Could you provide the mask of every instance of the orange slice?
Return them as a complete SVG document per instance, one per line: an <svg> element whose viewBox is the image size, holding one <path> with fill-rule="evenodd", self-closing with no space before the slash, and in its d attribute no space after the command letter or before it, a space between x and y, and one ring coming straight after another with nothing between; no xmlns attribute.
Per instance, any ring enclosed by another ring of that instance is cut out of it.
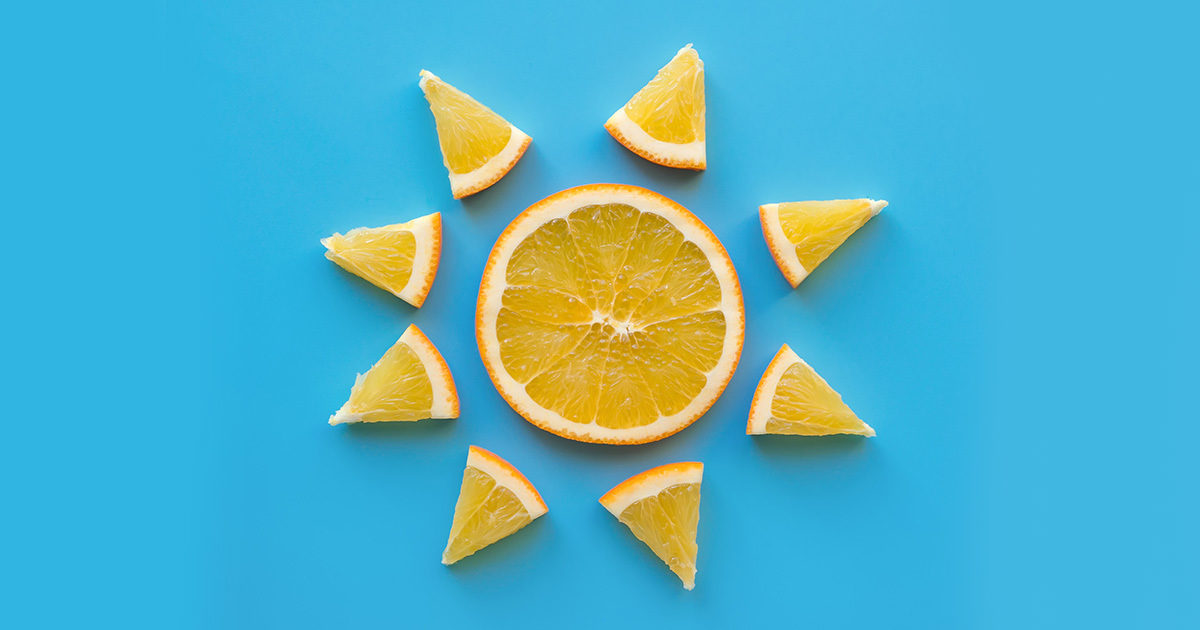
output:
<svg viewBox="0 0 1200 630"><path fill-rule="evenodd" d="M453 197L457 199L479 192L494 184L512 169L531 143L530 137L485 106L426 70L421 70L419 84L429 103L434 116L444 163L448 171Z"/></svg>
<svg viewBox="0 0 1200 630"><path fill-rule="evenodd" d="M808 275L853 233L887 206L887 202L868 199L811 201L767 204L760 206L759 213L765 240L775 261L793 288L797 287Z"/></svg>
<svg viewBox="0 0 1200 630"><path fill-rule="evenodd" d="M325 256L344 269L389 292L416 307L421 307L431 288L439 265L441 244L441 213L432 213L408 222L375 228L357 227L344 234L336 233L320 241L327 249Z"/></svg>
<svg viewBox="0 0 1200 630"><path fill-rule="evenodd" d="M359 422L412 421L429 418L456 418L459 414L459 401L451 374L445 361L429 339L414 325L410 325L400 338L368 372L357 376L348 400L329 420L330 425Z"/></svg>
<svg viewBox="0 0 1200 630"><path fill-rule="evenodd" d="M627 148L647 160L666 166L698 170L706 169L704 67L697 52L690 43L676 54L669 63L658 71L657 75L606 121L605 127L614 138Z"/></svg>
<svg viewBox="0 0 1200 630"><path fill-rule="evenodd" d="M514 467L505 460L486 450L476 446L470 446L462 483L454 514L448 541L442 557L443 564L450 565L515 532L547 512L547 506L533 485Z"/></svg>
<svg viewBox="0 0 1200 630"><path fill-rule="evenodd" d="M698 548L696 543L703 464L699 462L682 462L657 467L634 476L618 485L599 499L600 503L630 529L638 539L645 543L682 581L685 589L694 589Z"/></svg>
<svg viewBox="0 0 1200 630"><path fill-rule="evenodd" d="M857 417L835 390L785 344L774 357L758 384L753 398L746 433L751 434L781 434L814 436L838 434L875 435L875 430Z"/></svg>
<svg viewBox="0 0 1200 630"><path fill-rule="evenodd" d="M705 412L722 393L738 362L743 341L745 320L741 291L733 264L720 242L700 220L679 204L649 190L625 185L597 184L568 189L538 202L519 215L498 238L483 273L476 313L476 334L482 358L494 384L513 409L540 428L573 440L615 444L634 444L657 440L683 429Z"/></svg>

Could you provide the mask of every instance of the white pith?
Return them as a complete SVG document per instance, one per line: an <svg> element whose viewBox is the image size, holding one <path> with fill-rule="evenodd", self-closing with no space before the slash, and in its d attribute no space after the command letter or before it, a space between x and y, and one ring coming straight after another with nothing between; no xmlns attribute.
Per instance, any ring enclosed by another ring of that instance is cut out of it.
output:
<svg viewBox="0 0 1200 630"><path fill-rule="evenodd" d="M436 212L413 220L403 225L414 234L416 247L413 259L413 266L409 280L403 288L395 294L409 303L414 303L421 297L421 293L425 288L429 275L434 268L435 259L439 253L434 250L435 243L441 240L439 235L435 235L435 218L440 218Z"/></svg>
<svg viewBox="0 0 1200 630"><path fill-rule="evenodd" d="M474 189L480 185L491 181L511 168L514 162L520 157L522 149L526 142L532 140L529 136L516 127L510 124L511 134L508 142L502 150L482 165L473 171L460 174L450 171L448 163L443 156L453 194L458 195Z"/></svg>
<svg viewBox="0 0 1200 630"><path fill-rule="evenodd" d="M615 496L606 495L600 502L608 511L618 518L631 504L642 499L660 494L664 490L673 486L687 484L700 484L702 480L703 464L697 462L681 470L674 467L651 474L624 488Z"/></svg>
<svg viewBox="0 0 1200 630"><path fill-rule="evenodd" d="M653 155L678 161L691 166L706 166L706 143L704 139L682 144L670 143L654 138L647 133L636 123L629 118L623 106L606 121L606 126L615 129L633 145Z"/></svg>
<svg viewBox="0 0 1200 630"><path fill-rule="evenodd" d="M411 348L420 360L430 381L432 389L432 400L429 418L442 419L457 417L457 393L451 376L442 357L429 339L414 324L409 326L399 340Z"/></svg>
<svg viewBox="0 0 1200 630"><path fill-rule="evenodd" d="M779 381L788 368L797 363L804 363L802 359L785 344L776 358L774 358L761 379L759 388L755 395L750 413L747 434L765 434L766 426L771 417L771 408Z"/></svg>
<svg viewBox="0 0 1200 630"><path fill-rule="evenodd" d="M409 325L398 341L412 349L420 361L431 384L432 398L429 418L442 419L457 417L457 393L451 377L439 353L425 335L414 325ZM365 414L347 411L355 392L359 390L367 374L361 373L357 375L346 403L329 419L329 424L333 425L362 422Z"/></svg>
<svg viewBox="0 0 1200 630"><path fill-rule="evenodd" d="M575 439L593 442L644 442L672 433L693 420L718 398L738 362L745 321L735 272L722 246L702 224L653 196L632 188L598 189L583 188L568 191L552 201L518 217L495 246L483 279L478 308L481 342L480 350L485 362L491 369L497 386L518 413ZM584 425L568 420L557 412L543 407L530 397L523 386L508 373L500 357L500 344L496 334L496 323L506 286L506 272L513 250L527 237L547 222L567 216L576 209L588 204L624 203L644 212L652 212L665 218L688 240L697 245L707 258L720 285L722 300L718 308L726 314L726 328L720 360L706 375L706 384L692 401L680 411L640 427L615 429L600 426L594 423Z"/></svg>
<svg viewBox="0 0 1200 630"><path fill-rule="evenodd" d="M547 512L547 508L536 492L525 479L519 477L494 460L484 455L474 447L470 449L466 465L477 469L493 479L497 485L510 490L521 501L522 505L532 518L537 518Z"/></svg>
<svg viewBox="0 0 1200 630"><path fill-rule="evenodd" d="M763 221L764 234L770 243L770 249L777 254L777 258L788 281L794 286L804 279L809 274L800 261L796 253L795 245L788 240L783 231L779 218L778 203L760 205L761 216Z"/></svg>
<svg viewBox="0 0 1200 630"><path fill-rule="evenodd" d="M785 276L794 287L807 277L812 270L806 269L797 256L795 243L790 242L783 231L779 217L779 203L771 203L760 206L760 216L762 220L764 234L769 243L769 248L777 255L776 260ZM882 209L888 205L887 201L881 200L865 199L870 205L872 217L878 214Z"/></svg>

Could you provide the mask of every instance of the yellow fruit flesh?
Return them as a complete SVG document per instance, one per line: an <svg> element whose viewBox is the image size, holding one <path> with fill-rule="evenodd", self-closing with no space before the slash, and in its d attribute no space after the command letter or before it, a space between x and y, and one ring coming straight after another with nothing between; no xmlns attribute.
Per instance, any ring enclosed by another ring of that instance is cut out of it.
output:
<svg viewBox="0 0 1200 630"><path fill-rule="evenodd" d="M431 383L417 354L406 343L398 343L389 349L376 365L353 388L348 402L339 415L343 412L360 416L362 422L395 421L410 421L428 418L432 407L433 399Z"/></svg>
<svg viewBox="0 0 1200 630"><path fill-rule="evenodd" d="M708 382L705 374L716 366L723 348L726 326L719 283L705 254L664 218L620 203L580 207L565 218L553 220L538 228L514 250L506 271L507 284L496 323L502 364L535 402L573 422L616 429L642 426L683 410Z"/></svg>
<svg viewBox="0 0 1200 630"><path fill-rule="evenodd" d="M456 505L448 543L443 555L443 563L451 564L513 533L533 520L516 495L510 490L496 484L493 478L476 468L469 466L465 469L459 497Z"/></svg>
<svg viewBox="0 0 1200 630"><path fill-rule="evenodd" d="M501 117L466 94L434 77L427 77L421 84L434 115L441 149L449 170L456 174L465 174L476 170L501 151L508 143L512 133L511 125Z"/></svg>
<svg viewBox="0 0 1200 630"><path fill-rule="evenodd" d="M779 221L785 236L795 247L796 255L805 269L810 272L824 260L854 232L873 216L870 202L865 200L839 200L835 201L815 201L784 203L779 204Z"/></svg>
<svg viewBox="0 0 1200 630"><path fill-rule="evenodd" d="M696 570L695 566L698 548L696 544L700 495L700 483L672 485L658 494L632 503L621 513L619 520L628 526L637 538L643 541L683 582L687 589L693 588Z"/></svg>
<svg viewBox="0 0 1200 630"><path fill-rule="evenodd" d="M779 380L771 406L771 418L766 422L765 433L815 436L820 435L843 434L874 435L874 431L857 417L842 400L841 396L826 383L806 364L799 362L787 368Z"/></svg>
<svg viewBox="0 0 1200 630"><path fill-rule="evenodd" d="M346 235L336 234L324 241L327 247L326 257L345 269L392 293L397 293L404 289L411 277L416 246L416 239L412 232L402 230L380 229L368 229L359 231L352 231Z"/></svg>
<svg viewBox="0 0 1200 630"><path fill-rule="evenodd" d="M654 79L633 97L624 107L626 115L650 136L661 141L676 144L684 144L705 139L705 107L703 63L694 49L687 48L658 72Z"/></svg>

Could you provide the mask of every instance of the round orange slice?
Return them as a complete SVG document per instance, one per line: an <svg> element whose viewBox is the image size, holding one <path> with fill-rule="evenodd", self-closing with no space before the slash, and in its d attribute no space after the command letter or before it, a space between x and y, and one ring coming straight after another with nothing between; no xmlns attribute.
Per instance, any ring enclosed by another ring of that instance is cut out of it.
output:
<svg viewBox="0 0 1200 630"><path fill-rule="evenodd" d="M685 589L692 590L695 583L697 548L696 540L699 518L700 488L703 472L703 464L699 462L682 462L657 467L638 474L621 483L600 498L599 502L631 530L637 538L645 543L682 581Z"/></svg>
<svg viewBox="0 0 1200 630"><path fill-rule="evenodd" d="M497 182L512 169L532 142L529 136L485 106L426 70L421 70L419 85L424 93L434 116L444 163L448 171L453 197L457 199L482 191Z"/></svg>
<svg viewBox="0 0 1200 630"><path fill-rule="evenodd" d="M722 393L737 364L743 343L745 319L741 291L732 261L717 238L696 216L674 201L646 189L626 185L596 184L564 190L532 205L513 220L494 245L484 271L477 304L476 335L482 359L495 386L514 410L538 427L567 438L594 443L635 444L658 440L685 428L705 412Z"/></svg>
<svg viewBox="0 0 1200 630"><path fill-rule="evenodd" d="M327 249L325 256L344 269L389 292L419 309L427 297L436 275L440 258L442 234L440 213L433 213L404 223L374 228L361 227L350 230L345 235L337 233L320 241Z"/></svg>

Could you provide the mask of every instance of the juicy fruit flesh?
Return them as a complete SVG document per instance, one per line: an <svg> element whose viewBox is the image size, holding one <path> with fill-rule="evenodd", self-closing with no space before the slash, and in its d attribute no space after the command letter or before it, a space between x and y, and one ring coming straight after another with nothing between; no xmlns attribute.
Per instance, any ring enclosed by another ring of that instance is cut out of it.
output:
<svg viewBox="0 0 1200 630"><path fill-rule="evenodd" d="M626 115L650 136L661 141L676 144L684 144L705 139L705 107L703 63L694 49L688 48L673 59L641 90L624 107Z"/></svg>
<svg viewBox="0 0 1200 630"><path fill-rule="evenodd" d="M463 92L435 78L427 78L422 85L434 116L441 149L449 170L456 174L465 174L476 170L501 151L508 143L512 133L511 125L501 117Z"/></svg>
<svg viewBox="0 0 1200 630"><path fill-rule="evenodd" d="M786 238L794 244L797 257L806 271L811 271L825 259L853 233L873 216L870 202L863 200L840 200L836 201L816 201L785 203L779 204L779 222Z"/></svg>
<svg viewBox="0 0 1200 630"><path fill-rule="evenodd" d="M698 548L695 541L697 532L700 494L700 483L672 485L656 495L642 499L631 504L619 515L619 520L628 526L638 539L642 540L683 582L685 587L690 589L694 586L695 566Z"/></svg>
<svg viewBox="0 0 1200 630"><path fill-rule="evenodd" d="M383 357L355 386L344 411L353 414L361 414L363 422L392 421L408 421L428 418L432 407L433 399L432 385L418 356L407 344L399 343L388 350Z"/></svg>
<svg viewBox="0 0 1200 630"><path fill-rule="evenodd" d="M416 238L412 232L401 230L366 230L359 232L353 231L346 235L336 234L328 239L328 257L340 266L380 287L395 293L401 291L407 284L411 276L416 248Z"/></svg>
<svg viewBox="0 0 1200 630"><path fill-rule="evenodd" d="M716 366L722 354L726 325L719 282L704 252L662 216L617 203L585 206L541 226L515 248L506 271L506 286L496 324L502 364L535 402L572 422L618 429L642 426L683 410L707 384L707 373Z"/></svg>
<svg viewBox="0 0 1200 630"><path fill-rule="evenodd" d="M512 491L497 484L492 477L469 465L464 471L463 482L455 510L448 543L443 555L443 563L451 564L513 533L533 520L524 506Z"/></svg>
<svg viewBox="0 0 1200 630"><path fill-rule="evenodd" d="M825 435L845 433L865 435L873 435L874 431L861 421L842 400L841 396L826 383L806 364L797 362L786 369L778 383L771 406L771 418L766 422L766 433L800 435Z"/></svg>

